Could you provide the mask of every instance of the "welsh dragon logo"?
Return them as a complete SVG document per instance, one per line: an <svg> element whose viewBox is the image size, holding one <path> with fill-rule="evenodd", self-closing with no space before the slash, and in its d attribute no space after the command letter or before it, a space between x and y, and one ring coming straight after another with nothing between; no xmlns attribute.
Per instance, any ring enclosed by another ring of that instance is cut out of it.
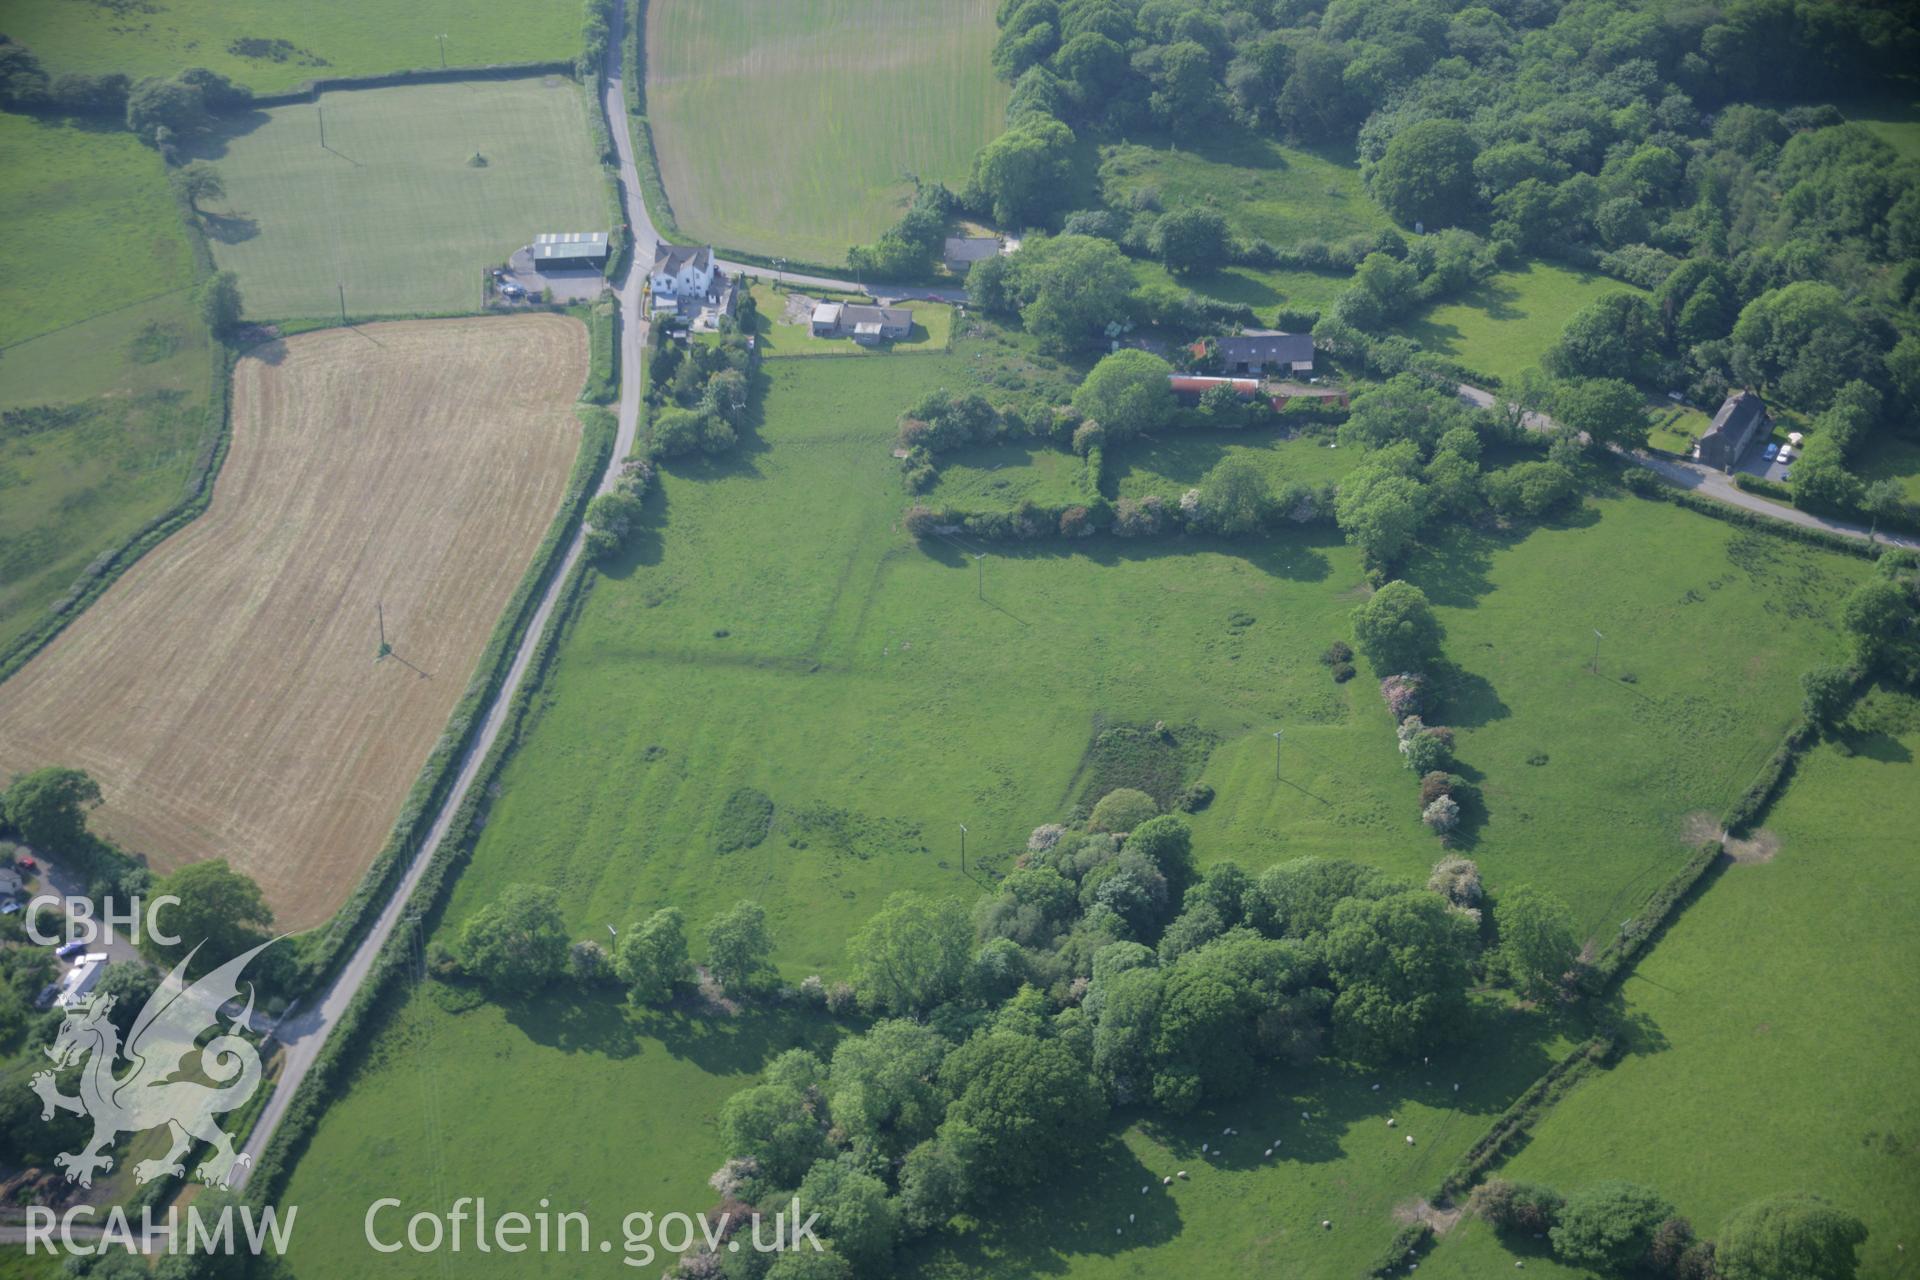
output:
<svg viewBox="0 0 1920 1280"><path fill-rule="evenodd" d="M262 943L190 984L186 976L192 953L174 967L132 1023L124 1046L109 1016L115 997L97 995L71 1008L47 1053L59 1070L83 1063L77 1098L59 1094L53 1070L36 1073L30 1085L43 1101L42 1120L50 1120L58 1108L93 1120L92 1138L75 1154L58 1154L54 1160L70 1181L89 1188L96 1171L111 1171L114 1159L105 1152L120 1134L169 1127L173 1145L162 1158L138 1161L134 1171L138 1184L166 1174L185 1177L182 1159L196 1139L215 1148L196 1172L202 1182L227 1187L235 1167L251 1163L213 1119L244 1104L261 1084L261 1063L255 1047L232 1030L249 1027L255 997L250 983L245 1008L224 1033L195 1048L200 1035L217 1026L221 1008L238 997L239 973L268 943ZM181 1076L183 1064L189 1054L197 1054L200 1074L213 1084ZM116 1075L123 1057L131 1069Z"/></svg>

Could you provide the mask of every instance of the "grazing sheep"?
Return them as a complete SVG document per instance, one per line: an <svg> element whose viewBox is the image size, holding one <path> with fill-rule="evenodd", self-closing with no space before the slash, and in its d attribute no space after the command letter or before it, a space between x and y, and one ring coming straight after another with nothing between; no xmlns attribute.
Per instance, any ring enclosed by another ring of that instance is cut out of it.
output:
<svg viewBox="0 0 1920 1280"><path fill-rule="evenodd" d="M1122 1228L1116 1227L1115 1232L1116 1236L1121 1235L1123 1232Z"/></svg>
<svg viewBox="0 0 1920 1280"><path fill-rule="evenodd" d="M1209 1152L1209 1146L1207 1143L1203 1142L1201 1150L1203 1154Z"/></svg>
<svg viewBox="0 0 1920 1280"><path fill-rule="evenodd" d="M1146 1195L1150 1189L1150 1184L1146 1185L1143 1185L1141 1189L1141 1194Z"/></svg>
<svg viewBox="0 0 1920 1280"><path fill-rule="evenodd" d="M1136 1215L1131 1213L1129 1215L1129 1224L1134 1223L1136 1219Z"/></svg>
<svg viewBox="0 0 1920 1280"><path fill-rule="evenodd" d="M1453 1084L1453 1091L1457 1093L1461 1087L1457 1082Z"/></svg>
<svg viewBox="0 0 1920 1280"><path fill-rule="evenodd" d="M1386 1122L1387 1127L1392 1128L1397 1126L1397 1120L1393 1118L1388 1118Z"/></svg>
<svg viewBox="0 0 1920 1280"><path fill-rule="evenodd" d="M1310 1118L1309 1113L1304 1110L1301 1114L1301 1119L1306 1120Z"/></svg>
<svg viewBox="0 0 1920 1280"><path fill-rule="evenodd" d="M1379 1091L1382 1086L1377 1083L1372 1086L1372 1091Z"/></svg>
<svg viewBox="0 0 1920 1280"><path fill-rule="evenodd" d="M1331 1230L1333 1225L1330 1220L1323 1220L1322 1225L1323 1229Z"/></svg>
<svg viewBox="0 0 1920 1280"><path fill-rule="evenodd" d="M1408 1146L1415 1145L1415 1138L1411 1135L1407 1135L1404 1140Z"/></svg>
<svg viewBox="0 0 1920 1280"><path fill-rule="evenodd" d="M1173 1176L1164 1176L1162 1183L1163 1186L1170 1186L1173 1180Z"/></svg>
<svg viewBox="0 0 1920 1280"><path fill-rule="evenodd" d="M1263 1153L1265 1158L1271 1158L1273 1154L1273 1148L1268 1148Z"/></svg>

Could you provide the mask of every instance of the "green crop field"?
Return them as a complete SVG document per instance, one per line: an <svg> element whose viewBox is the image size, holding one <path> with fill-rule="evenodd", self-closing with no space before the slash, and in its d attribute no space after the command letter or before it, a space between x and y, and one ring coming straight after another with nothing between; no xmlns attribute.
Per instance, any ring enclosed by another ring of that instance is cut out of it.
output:
<svg viewBox="0 0 1920 1280"><path fill-rule="evenodd" d="M192 257L158 155L128 134L100 132L0 112L0 171L8 177L0 187L0 223L13 247L0 286L0 363L14 363L16 343L185 286L192 281Z"/></svg>
<svg viewBox="0 0 1920 1280"><path fill-rule="evenodd" d="M1584 305L1609 292L1646 292L1612 278L1537 261L1520 268L1499 273L1460 300L1437 305L1400 328L1429 349L1504 379L1517 378L1524 369L1537 365L1544 352L1558 339L1567 321Z"/></svg>
<svg viewBox="0 0 1920 1280"><path fill-rule="evenodd" d="M211 206L210 237L218 266L238 272L247 315L264 319L335 315L343 284L348 313L359 316L473 310L480 302L481 273L542 232L606 229L609 210L589 141L583 92L565 77L352 90L324 95L318 106L303 103L240 115L203 150L222 173L229 196ZM323 112L327 145L318 137ZM485 166L468 163L477 151Z"/></svg>
<svg viewBox="0 0 1920 1280"><path fill-rule="evenodd" d="M994 77L988 58L996 36L993 0L815 0L654 0L648 7L646 105L667 191L684 235L737 249L830 264L842 262L850 245L870 241L899 217L912 193L911 175L955 185L965 180L975 151L1001 131L1008 88Z"/></svg>
<svg viewBox="0 0 1920 1280"><path fill-rule="evenodd" d="M1596 1170L1655 1186L1707 1237L1740 1204L1781 1191L1813 1191L1866 1221L1872 1234L1861 1250L1861 1276L1911 1276L1920 1191L1920 1110L1908 1066L1920 1053L1920 1025L1887 1004L1886 994L1904 988L1920 959L1920 941L1894 905L1920 894L1920 864L1913 856L1913 832L1920 819L1920 702L1880 690L1856 711L1846 753L1822 745L1803 762L1763 826L1762 862L1724 867L1624 984L1630 1049L1620 1064L1583 1084L1554 1109L1502 1175L1570 1188L1599 1177ZM1484 1224L1472 1224L1421 1267L1421 1276L1484 1276L1509 1255ZM1528 1268L1550 1266L1529 1252ZM1546 1274L1585 1275L1554 1266Z"/></svg>
<svg viewBox="0 0 1920 1280"><path fill-rule="evenodd" d="M1355 856L1420 879L1437 856L1370 679L1335 685L1317 659L1361 594L1358 558L1324 528L1239 545L1196 539L998 546L977 567L966 546L914 547L897 523L905 501L889 451L899 409L930 388L968 389L983 343L965 338L952 356L768 363L763 418L735 456L668 466L640 543L595 584L570 632L436 936L448 941L471 912L526 882L560 886L572 931L589 938L671 902L694 924L743 895L767 906L784 976L842 975L844 938L896 888L973 895L1034 827L1081 800L1083 755L1101 726L1165 721L1195 744L1217 799L1193 820L1198 854L1256 867L1307 853ZM1412 567L1449 627L1448 651L1464 670L1446 711L1487 798L1488 820L1461 838L1495 886L1521 880L1554 886L1592 931L1614 926L1685 856L1684 815L1725 807L1798 712L1797 673L1838 648L1826 617L1865 566L1636 499L1606 498L1562 525L1515 535L1459 533ZM440 1181L491 1197L695 1210L709 1203L719 1102L782 1047L830 1041L833 1026L810 1013L649 1014L596 995L469 1009L432 986L411 998L320 1130L287 1191L325 1240L355 1229L369 1189L424 1202ZM1246 1265L1355 1267L1392 1233L1388 1208L1422 1191L1581 1030L1486 1007L1479 1037L1425 1072L1301 1077L1236 1113L1121 1128L1039 1203L916 1254L918 1275L988 1277L1013 1269L1122 1276L1143 1265L1110 1224L1139 1207L1138 1185L1176 1160L1205 1171L1151 1211L1138 1239L1197 1259L1217 1240ZM1269 1166L1237 1153L1213 1167L1195 1155L1206 1124L1268 1125L1303 1154ZM728 850L727 800L743 787L769 797L774 817L762 843ZM301 1276L361 1275L354 1253L310 1247L293 1258ZM1391 1113L1431 1138L1415 1152L1378 1140ZM1590 622L1616 637L1592 676ZM1273 727L1287 727L1284 778L1273 779ZM968 874L958 867L958 824L970 827ZM1180 476L1196 456L1147 461ZM1308 1229L1324 1215L1341 1219L1332 1238Z"/></svg>
<svg viewBox="0 0 1920 1280"><path fill-rule="evenodd" d="M193 268L188 242L158 156L125 134L94 131L0 113L0 235L17 247L45 243L78 246L76 251L14 253L0 291L0 445L0 648L16 638L67 592L87 564L176 503L207 432L208 344L191 295Z"/></svg>
<svg viewBox="0 0 1920 1280"><path fill-rule="evenodd" d="M438 36L445 34L446 62L455 66L570 60L580 46L581 11L577 0L532 0L507 6L476 0L428 0L400 7L373 0L337 0L329 4L290 5L269 0L144 0L140 3L77 3L72 0L10 0L5 18L7 34L34 49L53 75L69 71L166 76L191 66L207 67L264 93L285 91L316 77L370 75L442 65Z"/></svg>
<svg viewBox="0 0 1920 1280"><path fill-rule="evenodd" d="M1171 209L1203 204L1218 208L1238 236L1262 238L1284 248L1310 238L1336 242L1354 234L1386 229L1392 222L1368 195L1350 151L1290 147L1257 135L1229 131L1195 149L1122 144L1102 148L1101 182L1110 206L1126 208L1148 190L1160 206Z"/></svg>

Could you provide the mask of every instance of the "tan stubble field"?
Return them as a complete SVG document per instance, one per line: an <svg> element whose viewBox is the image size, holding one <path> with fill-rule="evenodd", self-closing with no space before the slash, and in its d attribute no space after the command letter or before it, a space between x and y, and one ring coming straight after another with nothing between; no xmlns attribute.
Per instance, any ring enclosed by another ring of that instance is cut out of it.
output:
<svg viewBox="0 0 1920 1280"><path fill-rule="evenodd" d="M0 690L0 778L53 763L87 770L105 793L92 825L160 870L221 856L259 880L283 930L321 923L345 898L382 844L404 798L470 680L487 639L557 510L581 435L572 407L588 370L586 329L568 317L538 316L401 322L299 335L241 358L235 372L232 445L207 512L149 554ZM378 603L395 656L376 663Z"/></svg>

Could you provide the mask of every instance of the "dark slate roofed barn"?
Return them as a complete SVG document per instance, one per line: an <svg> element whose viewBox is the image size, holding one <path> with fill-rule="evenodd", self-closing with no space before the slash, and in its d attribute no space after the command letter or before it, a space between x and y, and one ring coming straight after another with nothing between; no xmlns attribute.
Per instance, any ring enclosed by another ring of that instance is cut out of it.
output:
<svg viewBox="0 0 1920 1280"><path fill-rule="evenodd" d="M1291 334L1273 330L1248 330L1237 335L1216 339L1216 348L1226 373L1257 373L1270 368L1282 372L1312 372L1314 353L1311 334Z"/></svg>
<svg viewBox="0 0 1920 1280"><path fill-rule="evenodd" d="M1708 429L1699 439L1696 456L1700 463L1722 469L1736 465L1759 436L1771 431L1771 419L1761 398L1751 391L1742 391L1728 397L1721 406Z"/></svg>

